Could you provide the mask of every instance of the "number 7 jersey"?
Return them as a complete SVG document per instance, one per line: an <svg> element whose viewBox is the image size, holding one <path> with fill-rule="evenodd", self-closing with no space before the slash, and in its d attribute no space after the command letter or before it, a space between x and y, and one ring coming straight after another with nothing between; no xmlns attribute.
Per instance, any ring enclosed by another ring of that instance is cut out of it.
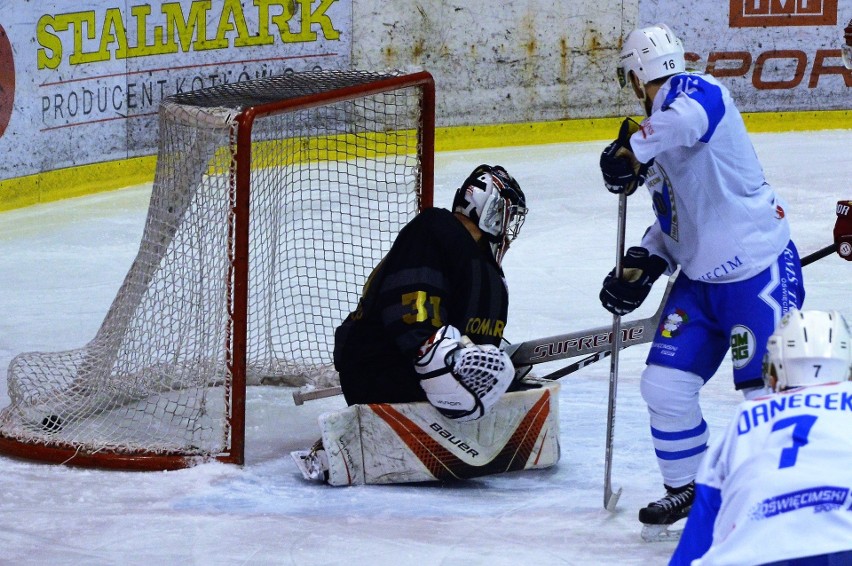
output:
<svg viewBox="0 0 852 566"><path fill-rule="evenodd" d="M728 564L742 566L852 550L852 381L796 389L742 403L723 440L709 448L696 479L696 500L671 564L716 565Z"/></svg>

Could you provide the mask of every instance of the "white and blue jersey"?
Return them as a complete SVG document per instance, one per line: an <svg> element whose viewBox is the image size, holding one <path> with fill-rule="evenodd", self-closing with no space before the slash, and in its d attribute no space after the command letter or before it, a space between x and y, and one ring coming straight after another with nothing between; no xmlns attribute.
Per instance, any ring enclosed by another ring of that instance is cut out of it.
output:
<svg viewBox="0 0 852 566"><path fill-rule="evenodd" d="M653 159L645 185L651 194L657 219L643 238L642 245L652 253L666 259L672 268L678 264L689 279L710 282L741 281L758 274L774 262L791 239L784 205L767 182L741 117L726 87L710 75L680 73L668 79L655 96L651 115L642 122L640 130L631 137L631 147L639 161L646 163Z"/></svg>
<svg viewBox="0 0 852 566"><path fill-rule="evenodd" d="M670 566L745 566L780 562L787 564L852 564L852 405L852 381L792 390L741 404L722 441L711 446L702 462L696 480L696 497L678 546L670 562ZM830 555L835 562L816 562L815 557Z"/></svg>
<svg viewBox="0 0 852 566"><path fill-rule="evenodd" d="M726 87L709 74L681 73L670 77L655 95L651 114L630 139L634 154L643 164L654 160L645 184L651 195L657 219L642 238L642 246L666 260L673 270L679 264L682 272L663 313L663 323L654 340L647 363L694 373L707 380L716 372L729 348L733 355L735 388L744 389L762 385L761 362L767 339L782 316L792 308L800 308L805 296L798 253L792 242L784 205L768 184L741 117Z"/></svg>

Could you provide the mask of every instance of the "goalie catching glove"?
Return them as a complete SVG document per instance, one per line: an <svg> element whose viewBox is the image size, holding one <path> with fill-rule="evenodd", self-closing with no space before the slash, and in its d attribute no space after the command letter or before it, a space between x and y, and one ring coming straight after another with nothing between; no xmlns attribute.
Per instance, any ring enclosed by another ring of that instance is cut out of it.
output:
<svg viewBox="0 0 852 566"><path fill-rule="evenodd" d="M639 162L633 153L629 138L640 129L640 124L627 117L622 123L619 131L618 138L607 146L602 153L600 160L600 166L606 188L611 192L617 194L624 193L631 196L638 187L644 184L648 170L653 163L653 159L645 164Z"/></svg>
<svg viewBox="0 0 852 566"><path fill-rule="evenodd" d="M647 249L640 247L630 247L622 261L623 274L620 278L616 277L614 268L605 278L599 297L604 308L613 314L621 316L629 313L639 307L648 295L654 283L668 268L667 262L661 257L650 254Z"/></svg>
<svg viewBox="0 0 852 566"><path fill-rule="evenodd" d="M422 345L415 361L415 369L421 378L420 383L430 403L446 417L459 422L476 420L484 415L508 389L514 378L515 371L508 355L494 345L475 345L466 337L462 337L458 329L449 325L441 328Z"/></svg>
<svg viewBox="0 0 852 566"><path fill-rule="evenodd" d="M836 209L837 218L833 233L838 255L848 261L852 261L852 200L846 200L844 201L838 201Z"/></svg>

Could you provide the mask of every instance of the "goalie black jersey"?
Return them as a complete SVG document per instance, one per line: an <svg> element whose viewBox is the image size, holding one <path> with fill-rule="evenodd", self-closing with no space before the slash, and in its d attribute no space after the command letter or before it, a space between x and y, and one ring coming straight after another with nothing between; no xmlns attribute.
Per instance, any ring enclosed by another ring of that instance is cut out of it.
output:
<svg viewBox="0 0 852 566"><path fill-rule="evenodd" d="M419 377L414 368L414 361L420 346L442 326L451 324L477 344L500 345L508 309L508 292L502 270L487 247L480 247L464 226L448 209L432 208L423 211L401 230L389 252L373 271L364 286L359 305L336 330L334 359L344 395L348 404L425 401L426 397L419 383Z"/></svg>

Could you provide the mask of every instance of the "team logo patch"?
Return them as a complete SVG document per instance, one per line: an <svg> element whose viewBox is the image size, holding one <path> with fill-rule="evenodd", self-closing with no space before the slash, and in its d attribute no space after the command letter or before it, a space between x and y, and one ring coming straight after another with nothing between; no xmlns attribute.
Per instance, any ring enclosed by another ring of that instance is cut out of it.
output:
<svg viewBox="0 0 852 566"><path fill-rule="evenodd" d="M674 311L667 315L664 321L662 322L660 330L662 336L668 338L676 337L681 332L682 328L689 320L687 313L680 309L675 309Z"/></svg>
<svg viewBox="0 0 852 566"><path fill-rule="evenodd" d="M756 341L754 333L747 327L741 325L737 325L732 328L730 336L730 340L733 368L740 369L746 366L753 358L756 350Z"/></svg>

